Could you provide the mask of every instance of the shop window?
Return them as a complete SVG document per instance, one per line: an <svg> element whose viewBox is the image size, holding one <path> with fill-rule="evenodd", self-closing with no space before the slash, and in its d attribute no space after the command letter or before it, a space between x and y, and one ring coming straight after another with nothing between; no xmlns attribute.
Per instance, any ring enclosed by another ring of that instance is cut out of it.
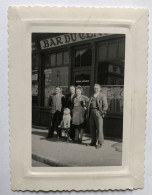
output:
<svg viewBox="0 0 152 195"><path fill-rule="evenodd" d="M118 43L117 42L113 42L109 44L108 55L108 57L110 60L118 58L117 57L117 53Z"/></svg>
<svg viewBox="0 0 152 195"><path fill-rule="evenodd" d="M56 64L56 54L51 54L50 59L51 64L50 62L51 66L55 66Z"/></svg>
<svg viewBox="0 0 152 195"><path fill-rule="evenodd" d="M63 56L64 60L64 65L68 65L69 63L69 52L67 51L66 50L63 54L64 58Z"/></svg>
<svg viewBox="0 0 152 195"><path fill-rule="evenodd" d="M113 72L117 72L117 67L115 66L113 66Z"/></svg>
<svg viewBox="0 0 152 195"><path fill-rule="evenodd" d="M102 91L105 95L106 93L108 105L107 116L114 115L120 115L118 116L122 115L123 111L123 90L124 92L123 86L102 86Z"/></svg>
<svg viewBox="0 0 152 195"><path fill-rule="evenodd" d="M69 52L67 51L63 52L61 52L49 54L50 55L45 55L43 59L43 63L45 67L45 68L49 68L51 65L52 67L56 66L69 65Z"/></svg>
<svg viewBox="0 0 152 195"><path fill-rule="evenodd" d="M115 85L116 85L117 81L117 79L115 78L111 78L111 83L108 84Z"/></svg>
<svg viewBox="0 0 152 195"><path fill-rule="evenodd" d="M37 96L38 94L38 70L33 70L32 73L32 94L33 96Z"/></svg>
<svg viewBox="0 0 152 195"><path fill-rule="evenodd" d="M124 70L123 65L124 67L124 62L119 60L117 61L110 61L102 62L98 63L97 80L98 83L102 85L123 85L124 83Z"/></svg>
<svg viewBox="0 0 152 195"><path fill-rule="evenodd" d="M32 96L37 96L38 94L38 84L32 84Z"/></svg>
<svg viewBox="0 0 152 195"><path fill-rule="evenodd" d="M45 70L44 75L45 73L45 83L44 100L44 106L47 107L48 107L48 102L50 95L54 93L55 91L55 86L61 86L61 88L65 88L64 89L68 87L69 77L69 70L67 66L63 67L56 67Z"/></svg>
<svg viewBox="0 0 152 195"><path fill-rule="evenodd" d="M32 74L32 82L39 80L38 79L38 74L36 73L34 74Z"/></svg>
<svg viewBox="0 0 152 195"><path fill-rule="evenodd" d="M103 44L99 45L98 54L98 58L99 62L104 61L107 59L107 55L108 45L107 43L105 44Z"/></svg>
<svg viewBox="0 0 152 195"><path fill-rule="evenodd" d="M38 69L39 65L39 61L40 61L39 55L35 54L37 55L32 55L32 65L33 69Z"/></svg>
<svg viewBox="0 0 152 195"><path fill-rule="evenodd" d="M97 82L102 85L106 85L108 83L108 79L107 81L108 77L108 72L111 72L112 70L112 66L108 66L108 62L102 62L98 63L98 65L97 78Z"/></svg>
<svg viewBox="0 0 152 195"><path fill-rule="evenodd" d="M118 56L120 59L124 59L125 55L125 42L124 41L120 41L118 44Z"/></svg>
<svg viewBox="0 0 152 195"><path fill-rule="evenodd" d="M84 49L82 50L77 50L75 53L75 67L80 67L91 66L92 60L92 50L90 49Z"/></svg>
<svg viewBox="0 0 152 195"><path fill-rule="evenodd" d="M48 68L50 65L50 56L49 55L45 55L43 59L43 64L45 68Z"/></svg>
<svg viewBox="0 0 152 195"><path fill-rule="evenodd" d="M61 53L57 53L57 65L60 66L62 65L62 53L60 52Z"/></svg>

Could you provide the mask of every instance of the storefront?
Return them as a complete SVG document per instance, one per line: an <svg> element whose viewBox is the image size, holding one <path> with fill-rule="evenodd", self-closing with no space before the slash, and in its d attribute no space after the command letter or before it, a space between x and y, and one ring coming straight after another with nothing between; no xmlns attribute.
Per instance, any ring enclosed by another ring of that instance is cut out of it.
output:
<svg viewBox="0 0 152 195"><path fill-rule="evenodd" d="M84 94L88 96L92 93L94 83L98 83L101 84L103 93L105 93L107 97L109 106L107 116L104 120L104 129L106 137L122 138L123 110L123 99L124 77L125 47L125 35L95 34L67 34L69 33L63 34L42 33L40 34L34 33L32 36L32 125L37 126L42 126L47 127L49 123L49 119L48 98L54 91L55 86L61 86L63 95L64 94L68 93L68 85L79 85L83 86Z"/></svg>

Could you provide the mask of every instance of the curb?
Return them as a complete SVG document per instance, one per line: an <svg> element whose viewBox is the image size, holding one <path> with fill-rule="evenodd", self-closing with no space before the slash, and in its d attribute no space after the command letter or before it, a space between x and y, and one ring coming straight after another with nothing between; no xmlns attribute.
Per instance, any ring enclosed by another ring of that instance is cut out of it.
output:
<svg viewBox="0 0 152 195"><path fill-rule="evenodd" d="M44 157L39 155L33 154L32 155L32 159L40 162L48 165L52 167L73 167L69 164L65 164L57 161L53 159L47 158Z"/></svg>

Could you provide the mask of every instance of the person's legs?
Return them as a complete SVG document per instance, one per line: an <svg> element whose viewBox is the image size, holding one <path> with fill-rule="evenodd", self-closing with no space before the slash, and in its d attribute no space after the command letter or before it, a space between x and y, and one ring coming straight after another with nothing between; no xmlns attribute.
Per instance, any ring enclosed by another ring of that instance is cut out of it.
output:
<svg viewBox="0 0 152 195"><path fill-rule="evenodd" d="M50 121L48 134L47 138L53 137L54 129L54 124L55 126L54 120L55 122L54 117L55 114L52 114L51 112L50 117Z"/></svg>
<svg viewBox="0 0 152 195"><path fill-rule="evenodd" d="M95 111L91 111L90 114L89 122L89 126L91 137L91 145L95 145L96 143L96 131L94 117L94 113L93 112Z"/></svg>
<svg viewBox="0 0 152 195"><path fill-rule="evenodd" d="M73 125L71 123L70 130L70 137L73 141L75 137L75 130Z"/></svg>
<svg viewBox="0 0 152 195"><path fill-rule="evenodd" d="M83 128L80 128L79 133L79 142L82 143L82 141L84 130Z"/></svg>
<svg viewBox="0 0 152 195"><path fill-rule="evenodd" d="M79 138L79 128L75 128L75 141L78 142Z"/></svg>
<svg viewBox="0 0 152 195"><path fill-rule="evenodd" d="M56 111L54 121L55 119L54 124L54 130L56 130L58 134L58 129L57 131L59 125L60 125L62 118L62 113L60 111ZM60 129L59 134L58 136L61 137L61 131Z"/></svg>
<svg viewBox="0 0 152 195"><path fill-rule="evenodd" d="M97 111L95 119L95 121L97 132L97 143L100 145L102 145L104 141L103 128L103 119L99 112L100 111Z"/></svg>

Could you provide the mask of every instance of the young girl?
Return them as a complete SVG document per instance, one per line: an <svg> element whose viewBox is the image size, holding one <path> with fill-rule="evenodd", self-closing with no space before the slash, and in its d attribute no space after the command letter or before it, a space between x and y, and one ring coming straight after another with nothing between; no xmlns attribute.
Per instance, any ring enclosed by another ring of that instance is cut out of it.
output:
<svg viewBox="0 0 152 195"><path fill-rule="evenodd" d="M73 100L72 118L72 124L74 125L75 133L75 141L79 143L82 143L83 132L84 130L85 116L86 108L87 110L86 104L88 103L89 99L87 96L82 95L82 88L81 86L77 86L76 89L76 95Z"/></svg>

